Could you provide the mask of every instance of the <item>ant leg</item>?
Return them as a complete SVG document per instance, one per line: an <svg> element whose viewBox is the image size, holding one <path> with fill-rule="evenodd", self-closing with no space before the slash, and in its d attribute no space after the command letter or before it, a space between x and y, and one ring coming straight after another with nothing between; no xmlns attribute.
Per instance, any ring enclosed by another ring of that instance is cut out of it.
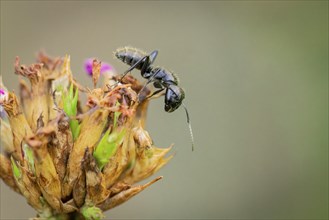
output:
<svg viewBox="0 0 329 220"><path fill-rule="evenodd" d="M161 96L162 95L164 95L160 93L166 89L164 88L161 89L157 90L150 95L146 97L146 99L155 98L157 98Z"/></svg>
<svg viewBox="0 0 329 220"><path fill-rule="evenodd" d="M161 88L149 97L145 97L141 99L141 97L140 96L148 84L149 84L156 81L155 78L155 77L159 72L160 71L153 73L148 79L147 81L144 85L139 91L137 95L140 102L141 101L145 99L145 98L149 98L161 91L165 89L163 88Z"/></svg>
<svg viewBox="0 0 329 220"><path fill-rule="evenodd" d="M149 58L150 56L150 59L151 63L150 61L149 65L153 64L153 63L156 58L158 54L158 52L159 51L155 50L154 51L150 53Z"/></svg>
<svg viewBox="0 0 329 220"><path fill-rule="evenodd" d="M145 89L148 84L152 82L151 80L148 80L140 90L138 94L138 96L139 96L141 92Z"/></svg>
<svg viewBox="0 0 329 220"><path fill-rule="evenodd" d="M146 56L143 57L139 60L127 70L126 70L120 80L121 82L123 78L130 72L134 69L135 69L137 65L138 65L148 57Z"/></svg>
<svg viewBox="0 0 329 220"><path fill-rule="evenodd" d="M143 91L148 84L154 82L155 80L155 76L160 72L156 72L154 73L149 77L148 81L147 81L139 92L138 95Z"/></svg>
<svg viewBox="0 0 329 220"><path fill-rule="evenodd" d="M141 72L142 76L143 76L148 67L152 64L157 56L158 52L159 51L155 50L154 51L150 53L150 54L143 57L139 60L126 71L124 72L123 76L122 76L120 81L130 72L138 66L141 62L145 61L142 67Z"/></svg>
<svg viewBox="0 0 329 220"><path fill-rule="evenodd" d="M124 72L120 80L111 86L111 87L115 86L120 82L122 82L123 78L130 72L138 66L141 62L145 61L142 67L141 72L141 74L143 77L148 67L153 63L157 56L158 52L159 51L155 50L154 51L150 53L150 54L143 57L139 60L127 70ZM144 86L142 90L143 90L145 86ZM149 83L148 81L147 85Z"/></svg>
<svg viewBox="0 0 329 220"><path fill-rule="evenodd" d="M153 63L155 60L157 56L158 52L159 51L155 50L152 52L147 56L146 55L146 59L141 69L141 74L144 78L144 75L150 65L153 64Z"/></svg>

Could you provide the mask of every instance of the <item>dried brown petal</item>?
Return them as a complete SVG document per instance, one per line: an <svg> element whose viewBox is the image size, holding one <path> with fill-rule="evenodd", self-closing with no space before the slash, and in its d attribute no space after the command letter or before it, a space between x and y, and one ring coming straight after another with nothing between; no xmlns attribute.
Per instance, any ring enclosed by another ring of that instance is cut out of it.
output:
<svg viewBox="0 0 329 220"><path fill-rule="evenodd" d="M26 81L20 78L19 81L20 97L23 105L24 105L24 101L27 99L31 99L31 92L29 88L29 86L28 86Z"/></svg>
<svg viewBox="0 0 329 220"><path fill-rule="evenodd" d="M51 207L55 210L59 212L61 211L61 184L59 178L52 160L47 148L48 140L49 135L56 129L48 126L38 131L38 135L32 136L26 139L27 144L31 147L34 152L35 157L35 161L36 180L41 190L44 197Z"/></svg>
<svg viewBox="0 0 329 220"><path fill-rule="evenodd" d="M109 196L110 192L111 191L107 190L104 176L98 168L95 159L89 151L90 150L86 149L84 158L83 165L86 175L86 183L87 191L86 202L89 203L94 204L98 204L102 202Z"/></svg>
<svg viewBox="0 0 329 220"><path fill-rule="evenodd" d="M1 145L6 153L10 154L14 152L15 150L13 140L13 136L11 128L9 124L1 118L0 119L0 133Z"/></svg>
<svg viewBox="0 0 329 220"><path fill-rule="evenodd" d="M50 121L54 120L57 116L58 112L58 108L57 104L58 104L56 101L56 95L54 91L55 90L52 90L52 94L49 94L47 98L48 106L48 120Z"/></svg>
<svg viewBox="0 0 329 220"><path fill-rule="evenodd" d="M27 200L28 204L29 204L35 209L39 212L42 212L44 205L40 202L41 192L38 186L30 177L31 176L29 172L23 167L18 162L17 166L19 167L21 173L20 177L15 178L16 184L20 191L24 196Z"/></svg>
<svg viewBox="0 0 329 220"><path fill-rule="evenodd" d="M111 187L111 194L114 195L131 188L131 185L128 184L124 182L120 181L116 183L114 183L116 184Z"/></svg>
<svg viewBox="0 0 329 220"><path fill-rule="evenodd" d="M33 64L28 67L24 65L20 65L18 56L16 57L15 66L15 73L26 77L30 80L31 86L31 90L30 99L28 103L24 103L24 109L27 114L26 116L32 130L35 131L37 130L37 121L40 115L43 114L44 120L47 124L49 116L48 103L48 98L49 86L46 80L45 75L42 71L43 64L37 63L38 64Z"/></svg>
<svg viewBox="0 0 329 220"><path fill-rule="evenodd" d="M83 159L85 150L87 148L93 151L94 146L99 140L107 122L109 111L105 109L97 109L90 114L86 116L83 120L81 124L81 129L80 134L78 138L75 142L71 153L69 159L66 176L65 176L64 180L62 196L65 197L69 196L71 194L73 186L78 177L81 173L81 163Z"/></svg>
<svg viewBox="0 0 329 220"><path fill-rule="evenodd" d="M31 104L31 92L28 86L26 81L22 79L20 79L19 83L20 99L26 117L29 119L32 117L32 114L31 109L32 111Z"/></svg>
<svg viewBox="0 0 329 220"><path fill-rule="evenodd" d="M78 208L77 208L73 199L69 200L68 202L64 203L61 202L61 212L64 213L71 213L75 211L78 211Z"/></svg>
<svg viewBox="0 0 329 220"><path fill-rule="evenodd" d="M150 89L146 87L144 87L144 85L131 75L127 75L122 79L121 80L122 76L120 75L116 75L112 78L116 81L122 81L123 84L130 84L133 91L134 90L138 95L138 92L143 101L145 97L147 97L148 94L150 94ZM143 90L140 94L140 92L143 87L145 88Z"/></svg>
<svg viewBox="0 0 329 220"><path fill-rule="evenodd" d="M14 93L10 92L8 92L8 96L7 99L4 99L0 100L0 104L3 106L9 117L11 116L15 116L22 113L22 109L20 108L20 104L18 100L16 95Z"/></svg>
<svg viewBox="0 0 329 220"><path fill-rule="evenodd" d="M90 109L100 105L100 102L102 98L104 95L104 91L102 89L98 88L96 89L94 89L90 91L87 98L87 102L86 104Z"/></svg>
<svg viewBox="0 0 329 220"><path fill-rule="evenodd" d="M132 130L132 135L136 144L136 161L134 161L134 167L130 171L125 173L125 176L122 181L127 182L125 183L132 184L138 182L152 175L165 165L173 157L172 155L165 159L165 155L170 151L172 147L166 148L158 148L152 145L152 141L147 131L144 130L140 123L140 125Z"/></svg>
<svg viewBox="0 0 329 220"><path fill-rule="evenodd" d="M59 57L53 58L47 55L45 52L41 51L38 54L37 58L37 62L40 63L42 63L46 69L50 71L54 71L62 62L62 59Z"/></svg>
<svg viewBox="0 0 329 220"><path fill-rule="evenodd" d="M143 185L136 186L128 189L117 194L112 197L109 198L99 205L97 206L100 208L104 211L108 210L117 206L128 200L149 186L161 179L163 178L161 177L157 177L157 178Z"/></svg>
<svg viewBox="0 0 329 220"><path fill-rule="evenodd" d="M24 137L28 135L32 135L32 131L19 105L17 98L14 93L9 92L8 95L8 99L4 101L3 106L6 111L8 115L10 126L12 130L13 137L14 149L13 155L16 160L22 161L21 143Z"/></svg>
<svg viewBox="0 0 329 220"><path fill-rule="evenodd" d="M142 102L138 105L136 112L136 114L134 122L134 127L135 127L140 125L143 129L145 126L147 114L147 110L149 105L149 102L150 101L146 100Z"/></svg>
<svg viewBox="0 0 329 220"><path fill-rule="evenodd" d="M73 199L77 207L82 207L85 201L86 195L86 177L85 172L81 172L80 176L77 179L73 188Z"/></svg>
<svg viewBox="0 0 329 220"><path fill-rule="evenodd" d="M20 60L18 56L17 55L15 62L15 73L23 76L29 78L30 81L32 85L35 84L37 84L39 80L41 80L42 76L40 73L41 67L42 69L43 64L37 63L38 64L33 64L27 67L24 65L20 65Z"/></svg>
<svg viewBox="0 0 329 220"><path fill-rule="evenodd" d="M49 116L48 107L48 99L46 95L44 93L43 95L39 95L35 96L33 95L32 99L30 104L31 108L32 115L30 116L29 121L31 128L33 131L37 131L38 127L38 120L41 114L43 117L43 121L46 123L48 123Z"/></svg>
<svg viewBox="0 0 329 220"><path fill-rule="evenodd" d="M68 76L70 82L71 80L72 82L73 76L72 78L72 73L70 65L70 56L68 55L66 55L63 61L62 69L61 70L60 75L62 76L66 76L64 75Z"/></svg>
<svg viewBox="0 0 329 220"><path fill-rule="evenodd" d="M73 140L72 135L69 124L69 120L66 116L65 118L63 112L62 112L58 114L57 119L56 119L49 123L55 125L55 130L53 135L51 136L51 140L48 145L48 151L52 159L60 180L62 182L65 176L69 155L72 149L73 145Z"/></svg>
<svg viewBox="0 0 329 220"><path fill-rule="evenodd" d="M130 148L130 144L133 143L133 138L129 135L130 131L130 129L129 128L126 134L126 138L123 141L123 142L118 148L114 156L111 157L110 160L107 165L106 164L103 170L103 173L106 180L106 184L107 188L110 188L118 179L124 170L126 170L128 166L129 158L129 154L128 152Z"/></svg>

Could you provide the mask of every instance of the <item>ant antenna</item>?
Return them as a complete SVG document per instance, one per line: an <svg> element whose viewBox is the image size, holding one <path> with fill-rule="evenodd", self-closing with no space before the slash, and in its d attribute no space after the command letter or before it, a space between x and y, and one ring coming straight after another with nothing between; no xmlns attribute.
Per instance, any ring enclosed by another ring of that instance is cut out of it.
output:
<svg viewBox="0 0 329 220"><path fill-rule="evenodd" d="M186 113L187 121L189 128L190 134L192 145L192 151L194 151L194 138L191 124L189 115L188 110L185 104L182 102L184 108Z"/></svg>

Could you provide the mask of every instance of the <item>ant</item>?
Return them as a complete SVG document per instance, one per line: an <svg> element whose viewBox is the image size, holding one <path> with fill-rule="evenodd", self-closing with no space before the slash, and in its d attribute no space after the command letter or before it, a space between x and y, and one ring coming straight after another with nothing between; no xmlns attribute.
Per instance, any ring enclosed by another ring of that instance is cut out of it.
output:
<svg viewBox="0 0 329 220"><path fill-rule="evenodd" d="M135 48L127 47L117 49L114 53L115 57L127 64L131 67L122 75L121 80L130 72L134 69L137 69L141 71L141 76L146 79L148 79L141 91L149 84L152 83L157 90L147 97L149 98L160 93L165 90L165 104L164 108L166 112L172 112L176 110L182 103L185 110L190 132L192 143L192 152L194 149L194 141L193 134L188 111L183 101L185 97L185 93L183 89L178 86L178 80L177 76L173 73L162 67L153 67L152 65L158 54L158 50L155 50L149 54L145 53L145 52Z"/></svg>

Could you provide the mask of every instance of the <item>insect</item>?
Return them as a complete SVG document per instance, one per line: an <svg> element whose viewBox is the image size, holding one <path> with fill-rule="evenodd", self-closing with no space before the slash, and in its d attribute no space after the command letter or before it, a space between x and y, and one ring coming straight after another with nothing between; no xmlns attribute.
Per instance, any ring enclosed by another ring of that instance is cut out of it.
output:
<svg viewBox="0 0 329 220"><path fill-rule="evenodd" d="M178 79L175 74L168 70L162 67L156 67L152 66L152 65L158 54L158 50L155 50L149 54L145 53L145 52L135 48L128 47L124 47L116 50L114 54L117 58L131 67L126 71L125 71L121 78L121 80L130 72L134 69L139 69L143 78L148 79L141 91L149 84L152 83L157 90L147 97L149 98L158 94L161 94L161 92L165 91L165 96L164 100L165 104L164 108L166 112L172 112L179 108L183 104L186 113L187 121L189 127L192 143L192 150L194 150L194 141L193 134L188 111L183 101L185 97L185 93L183 89L178 85Z"/></svg>

